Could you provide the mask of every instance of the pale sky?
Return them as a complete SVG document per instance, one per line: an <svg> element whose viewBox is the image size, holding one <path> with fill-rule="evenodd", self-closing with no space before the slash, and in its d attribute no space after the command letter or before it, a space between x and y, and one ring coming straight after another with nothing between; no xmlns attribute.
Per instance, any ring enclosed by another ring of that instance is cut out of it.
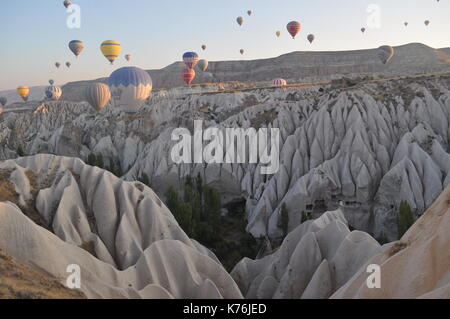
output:
<svg viewBox="0 0 450 319"><path fill-rule="evenodd" d="M450 47L450 0L345 0L281 0L233 0L229 1L209 0L72 0L81 7L81 29L69 29L66 24L68 16L60 0L23 0L19 1L0 1L1 56L0 63L0 90L13 89L20 85L34 86L47 84L48 79L53 78L59 86L71 81L95 79L108 76L118 67L132 65L147 69L161 68L179 60L185 51L196 51L201 57L211 61L269 58L294 51L312 50L317 51L329 50L336 51L379 47L386 44L394 46L414 42L420 42L435 48ZM123 46L123 54L133 54L133 63L127 63L122 55L112 67L101 54L99 47L104 40L118 40ZM367 23L369 15L366 10L370 4L376 4L380 9L380 28L372 28ZM68 42L75 39L84 41L86 48L77 60L68 49ZM285 25L292 20L299 20L304 28L295 40L289 37ZM315 34L316 40L311 46L305 37L310 33ZM236 22L238 15L245 18L245 24L240 28ZM277 30L283 31L280 40L274 35ZM64 65L68 60L73 64L69 71ZM59 70L53 66L58 60L62 65ZM200 49L203 43L209 47L205 52ZM366 35L360 32L361 27L367 27ZM238 51L245 48L246 54L242 57ZM430 20L431 24L425 28L424 20ZM246 13L249 9L254 12L250 18ZM407 28L402 24L406 21L410 23Z"/></svg>

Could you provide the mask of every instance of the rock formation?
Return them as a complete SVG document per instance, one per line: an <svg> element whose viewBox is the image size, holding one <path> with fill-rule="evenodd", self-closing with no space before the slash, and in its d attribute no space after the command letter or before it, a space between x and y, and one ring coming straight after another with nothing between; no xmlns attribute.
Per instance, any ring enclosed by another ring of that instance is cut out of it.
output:
<svg viewBox="0 0 450 319"><path fill-rule="evenodd" d="M0 248L21 262L46 271L50 276L63 279L69 276L66 269L70 265L79 265L81 269L81 291L89 298L241 298L239 289L214 255L206 248L187 237L168 210L151 189L139 182L126 182L101 169L86 165L80 159L45 155L5 161L0 164L1 180L0 223Z"/></svg>

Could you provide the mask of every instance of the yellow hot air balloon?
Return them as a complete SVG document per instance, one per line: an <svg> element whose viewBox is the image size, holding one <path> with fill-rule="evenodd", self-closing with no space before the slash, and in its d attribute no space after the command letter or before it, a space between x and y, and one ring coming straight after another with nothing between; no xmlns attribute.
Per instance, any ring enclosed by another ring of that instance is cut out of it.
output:
<svg viewBox="0 0 450 319"><path fill-rule="evenodd" d="M118 57L121 53L122 48L119 42L112 40L106 40L108 41L104 41L101 45L101 51L105 58L113 64L114 62Z"/></svg>
<svg viewBox="0 0 450 319"><path fill-rule="evenodd" d="M28 99L29 93L29 88L26 86L21 86L17 88L17 92L20 97L25 101L29 100Z"/></svg>

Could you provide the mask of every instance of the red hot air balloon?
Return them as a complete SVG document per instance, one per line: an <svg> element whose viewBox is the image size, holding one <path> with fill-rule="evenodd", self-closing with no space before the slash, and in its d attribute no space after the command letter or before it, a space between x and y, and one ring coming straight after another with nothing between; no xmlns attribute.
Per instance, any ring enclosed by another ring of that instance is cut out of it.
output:
<svg viewBox="0 0 450 319"><path fill-rule="evenodd" d="M295 37L301 30L301 24L299 22L295 21L291 21L287 26L287 29L291 36L295 39Z"/></svg>
<svg viewBox="0 0 450 319"><path fill-rule="evenodd" d="M196 73L194 69L190 68L187 68L183 70L182 73L183 80L185 81L187 85L191 85L191 84L194 79L196 75Z"/></svg>

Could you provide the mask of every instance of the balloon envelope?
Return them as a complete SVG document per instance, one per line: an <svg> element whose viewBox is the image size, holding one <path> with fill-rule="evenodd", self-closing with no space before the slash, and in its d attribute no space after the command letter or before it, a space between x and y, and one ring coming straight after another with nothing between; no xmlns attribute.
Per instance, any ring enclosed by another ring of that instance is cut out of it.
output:
<svg viewBox="0 0 450 319"><path fill-rule="evenodd" d="M301 24L297 21L292 21L288 23L287 28L288 31L291 36L295 39L295 37L301 30Z"/></svg>
<svg viewBox="0 0 450 319"><path fill-rule="evenodd" d="M312 45L312 43L315 39L315 36L313 34L310 34L310 36L309 34L307 38L308 40Z"/></svg>
<svg viewBox="0 0 450 319"><path fill-rule="evenodd" d="M0 103L3 107L4 106L7 104L7 98L3 97L0 97Z"/></svg>
<svg viewBox="0 0 450 319"><path fill-rule="evenodd" d="M51 100L59 100L62 95L62 91L59 87L51 85L52 86L47 87L45 91L45 97Z"/></svg>
<svg viewBox="0 0 450 319"><path fill-rule="evenodd" d="M238 17L236 20L239 25L240 25L241 27L244 22L244 18L242 17Z"/></svg>
<svg viewBox="0 0 450 319"><path fill-rule="evenodd" d="M66 62L66 65L69 69L71 67L71 63L70 62Z"/></svg>
<svg viewBox="0 0 450 319"><path fill-rule="evenodd" d="M56 63L55 64L56 68L59 68L61 64L58 62Z"/></svg>
<svg viewBox="0 0 450 319"><path fill-rule="evenodd" d="M125 58L128 62L131 61L132 56L129 54L127 54L126 53Z"/></svg>
<svg viewBox="0 0 450 319"><path fill-rule="evenodd" d="M287 85L287 81L281 78L278 78L273 80L273 86L278 87L283 87Z"/></svg>
<svg viewBox="0 0 450 319"><path fill-rule="evenodd" d="M122 49L120 43L116 41L112 40L106 40L108 41L104 41L101 45L101 52L110 63L113 64L116 59L118 58L121 53Z"/></svg>
<svg viewBox="0 0 450 319"><path fill-rule="evenodd" d="M66 9L71 5L71 1L70 0L66 0L63 2L63 6L64 5Z"/></svg>
<svg viewBox="0 0 450 319"><path fill-rule="evenodd" d="M50 85L53 85L54 84L54 80L50 79L49 82Z"/></svg>
<svg viewBox="0 0 450 319"><path fill-rule="evenodd" d="M136 67L123 67L113 72L110 76L108 82L111 92L111 93L115 106L119 108L125 112L130 114L137 113L146 100L150 95L153 86L151 76L145 71Z"/></svg>
<svg viewBox="0 0 450 319"><path fill-rule="evenodd" d="M277 37L280 37L281 36L281 32L279 31L277 31L276 34Z"/></svg>
<svg viewBox="0 0 450 319"><path fill-rule="evenodd" d="M111 98L111 93L109 88L106 84L100 83L94 83L89 85L86 89L85 93L85 97L89 104L98 112L106 106Z"/></svg>
<svg viewBox="0 0 450 319"><path fill-rule="evenodd" d="M395 53L393 48L390 46L382 46L378 48L378 53L377 53L379 58L382 62L383 64L387 64L393 57Z"/></svg>
<svg viewBox="0 0 450 319"><path fill-rule="evenodd" d="M204 59L200 60L199 59L198 65L199 69L203 72L205 72L207 69L209 65L208 61Z"/></svg>
<svg viewBox="0 0 450 319"><path fill-rule="evenodd" d="M430 22L431 21L427 20L424 22L427 27L430 23Z"/></svg>
<svg viewBox="0 0 450 319"><path fill-rule="evenodd" d="M183 56L183 60L184 62L188 68L194 68L197 64L199 60L199 57L197 53L193 52L186 52Z"/></svg>
<svg viewBox="0 0 450 319"><path fill-rule="evenodd" d="M250 17L252 15L252 11L250 10L248 10L247 13Z"/></svg>
<svg viewBox="0 0 450 319"><path fill-rule="evenodd" d="M17 92L20 97L25 101L29 100L28 99L29 93L29 88L26 86L20 86L17 88Z"/></svg>
<svg viewBox="0 0 450 319"><path fill-rule="evenodd" d="M202 45L202 50L206 50L207 46L206 45Z"/></svg>
<svg viewBox="0 0 450 319"><path fill-rule="evenodd" d="M364 33L365 33L366 29L363 27L362 29L361 27L361 32Z"/></svg>
<svg viewBox="0 0 450 319"><path fill-rule="evenodd" d="M78 40L74 40L70 42L69 43L69 47L73 54L77 57L80 55L84 48L84 45L82 41Z"/></svg>
<svg viewBox="0 0 450 319"><path fill-rule="evenodd" d="M190 68L187 68L182 71L182 75L183 79L186 83L186 84L190 85L194 79L196 75L196 73L194 69Z"/></svg>

